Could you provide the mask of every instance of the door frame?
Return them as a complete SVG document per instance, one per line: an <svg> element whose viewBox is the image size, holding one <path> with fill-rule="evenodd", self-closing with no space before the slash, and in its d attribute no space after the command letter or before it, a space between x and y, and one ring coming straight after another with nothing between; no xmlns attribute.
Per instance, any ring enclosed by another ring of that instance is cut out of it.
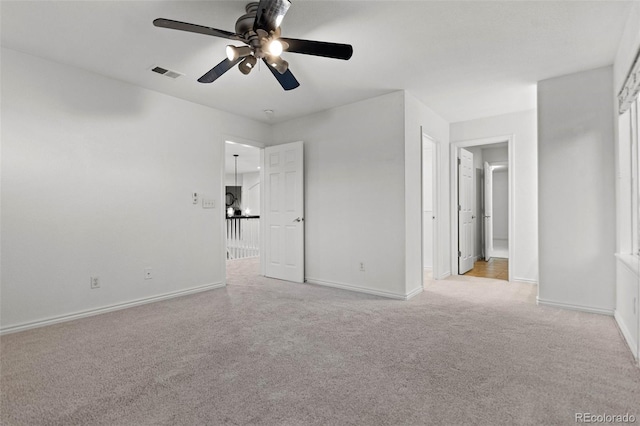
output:
<svg viewBox="0 0 640 426"><path fill-rule="evenodd" d="M508 205L508 218L509 258L508 267L509 281L513 280L513 269L515 250L515 229L514 225L515 219L514 175L515 157L514 143L515 135L512 134L491 137L459 141L450 143L450 189L451 237L450 241L451 251L451 275L458 275L458 232L459 228L458 211L458 188L457 161L459 157L460 148L466 148L507 142L508 147L508 194L509 198Z"/></svg>
<svg viewBox="0 0 640 426"><path fill-rule="evenodd" d="M424 193L423 189L424 181L423 170L424 166L423 162L424 160L423 156L425 143L432 143L432 200L433 216L436 218L432 220L432 256L433 254L432 278L436 280L440 279L440 265L439 247L440 211L439 207L440 203L439 191L440 185L440 144L438 140L429 135L421 129L420 164L420 197L421 237L421 282L424 289L424 225L424 201L423 197Z"/></svg>
<svg viewBox="0 0 640 426"><path fill-rule="evenodd" d="M221 154L222 166L220 169L220 184L219 193L221 217L220 224L222 253L221 260L222 264L221 267L223 274L222 283L226 286L227 273L226 266L227 257L226 218L226 208L223 207L226 193L226 172L225 168L226 154L226 141L249 146L254 147L260 150L260 183L261 187L260 194L260 212L261 220L264 213L264 197L263 193L264 171L264 149L266 144L230 134L222 134ZM260 274L264 276L265 272L265 266L264 262L265 256L264 231L264 220L260 221Z"/></svg>

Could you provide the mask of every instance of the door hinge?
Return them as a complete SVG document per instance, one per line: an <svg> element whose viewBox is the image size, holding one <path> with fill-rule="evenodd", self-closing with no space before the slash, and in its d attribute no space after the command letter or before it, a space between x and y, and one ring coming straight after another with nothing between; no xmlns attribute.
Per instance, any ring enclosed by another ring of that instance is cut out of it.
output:
<svg viewBox="0 0 640 426"><path fill-rule="evenodd" d="M458 205L458 211L461 211L461 205Z"/></svg>
<svg viewBox="0 0 640 426"><path fill-rule="evenodd" d="M461 257L462 256L461 251L458 251L458 257Z"/></svg>
<svg viewBox="0 0 640 426"><path fill-rule="evenodd" d="M457 164L460 165L461 163L461 159L459 158L457 158Z"/></svg>

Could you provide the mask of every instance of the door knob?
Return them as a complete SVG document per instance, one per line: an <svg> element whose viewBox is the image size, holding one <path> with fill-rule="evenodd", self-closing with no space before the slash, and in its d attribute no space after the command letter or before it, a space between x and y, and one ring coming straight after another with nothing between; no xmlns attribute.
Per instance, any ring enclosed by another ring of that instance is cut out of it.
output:
<svg viewBox="0 0 640 426"><path fill-rule="evenodd" d="M303 218L299 217L295 219L294 218L294 222L300 222L304 220Z"/></svg>

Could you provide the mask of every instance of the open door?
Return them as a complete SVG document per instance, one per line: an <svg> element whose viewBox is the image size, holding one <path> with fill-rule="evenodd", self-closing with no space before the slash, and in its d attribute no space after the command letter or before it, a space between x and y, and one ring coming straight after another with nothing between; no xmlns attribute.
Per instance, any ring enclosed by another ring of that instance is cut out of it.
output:
<svg viewBox="0 0 640 426"><path fill-rule="evenodd" d="M484 228L484 260L489 261L492 255L493 249L493 220L492 216L493 204L493 177L492 168L487 161L484 164L484 214L483 218Z"/></svg>
<svg viewBox="0 0 640 426"><path fill-rule="evenodd" d="M459 216L458 221L459 257L458 266L459 274L463 274L472 269L474 264L473 257L474 242L473 203L474 190L473 185L473 154L469 151L461 148L458 166L458 210Z"/></svg>
<svg viewBox="0 0 640 426"><path fill-rule="evenodd" d="M301 283L304 281L304 211L303 142L296 142L264 148L264 174L265 182L264 189L265 211L263 215L265 219L265 276Z"/></svg>

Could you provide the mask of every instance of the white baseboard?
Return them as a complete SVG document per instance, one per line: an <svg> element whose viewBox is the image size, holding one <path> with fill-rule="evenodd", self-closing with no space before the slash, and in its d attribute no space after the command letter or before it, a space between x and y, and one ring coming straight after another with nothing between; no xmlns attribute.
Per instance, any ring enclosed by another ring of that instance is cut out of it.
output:
<svg viewBox="0 0 640 426"><path fill-rule="evenodd" d="M618 327L622 334L635 359L638 360L637 344L634 340L626 325L619 314L617 310L614 313L614 317L618 326Z"/></svg>
<svg viewBox="0 0 640 426"><path fill-rule="evenodd" d="M424 291L424 288L421 286L410 292L406 295L404 300L408 300L416 296Z"/></svg>
<svg viewBox="0 0 640 426"><path fill-rule="evenodd" d="M373 295L394 299L399 300L406 300L423 291L422 286L408 294L402 294L367 288L349 284L327 281L310 277L305 278L305 283L311 284L335 288L356 292Z"/></svg>
<svg viewBox="0 0 640 426"><path fill-rule="evenodd" d="M610 316L614 316L614 311L605 309L585 306L580 305L576 305L553 301L542 299L538 297L536 299L538 305L548 306L570 310L592 313Z"/></svg>
<svg viewBox="0 0 640 426"><path fill-rule="evenodd" d="M450 271L446 271L437 278L438 280L442 280L447 278L451 276L452 275Z"/></svg>
<svg viewBox="0 0 640 426"><path fill-rule="evenodd" d="M515 277L510 281L524 283L534 285L538 285L538 281L536 280L525 278L521 278Z"/></svg>
<svg viewBox="0 0 640 426"><path fill-rule="evenodd" d="M225 282L219 282L178 291L116 304L94 309L72 313L54 317L0 328L0 335L8 334L26 330L55 324L83 318L133 307L164 300L215 289L225 287Z"/></svg>

